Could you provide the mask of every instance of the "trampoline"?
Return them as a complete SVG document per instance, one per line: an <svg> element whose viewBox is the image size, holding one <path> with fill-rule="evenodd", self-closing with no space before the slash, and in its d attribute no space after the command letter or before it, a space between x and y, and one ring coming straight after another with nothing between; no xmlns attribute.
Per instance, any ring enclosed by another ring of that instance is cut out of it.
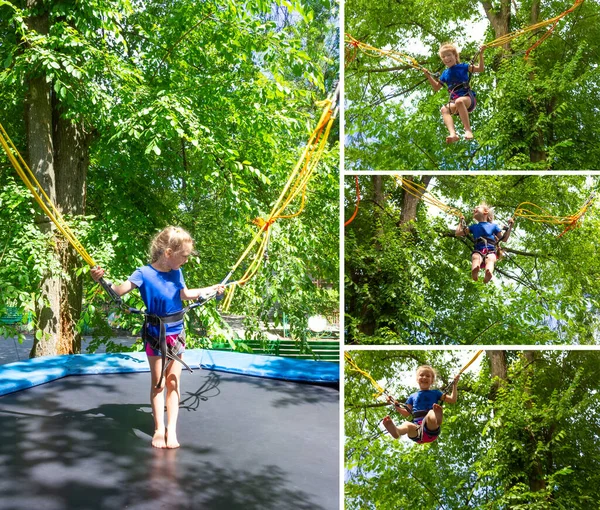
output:
<svg viewBox="0 0 600 510"><path fill-rule="evenodd" d="M182 447L174 450L151 448L153 422L151 414L149 372L144 354L82 355L41 358L0 366L0 505L3 510L128 509L224 509L267 510L284 509L339 510L339 364L209 351L186 351L186 359L195 373L183 372L178 434Z"/></svg>

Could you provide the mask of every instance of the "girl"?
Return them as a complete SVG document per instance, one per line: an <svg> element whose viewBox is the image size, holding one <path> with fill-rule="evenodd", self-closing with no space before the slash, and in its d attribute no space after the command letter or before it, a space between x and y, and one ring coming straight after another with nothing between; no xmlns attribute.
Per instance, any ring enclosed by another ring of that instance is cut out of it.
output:
<svg viewBox="0 0 600 510"><path fill-rule="evenodd" d="M488 283L492 279L495 265L495 263L498 259L499 251L497 248L499 241L507 241L510 235L514 221L513 217L508 220L508 228L503 235L502 230L496 223L493 223L494 217L494 213L492 208L483 202L473 210L473 217L479 223L467 226L461 217L461 222L456 231L456 236L465 236L471 232L475 242L472 254L472 279L477 282L480 269L485 269L484 283Z"/></svg>
<svg viewBox="0 0 600 510"><path fill-rule="evenodd" d="M193 240L185 230L170 225L153 238L150 249L150 264L137 269L127 280L119 285L107 283L117 295L121 296L138 287L147 312L157 319L180 312L183 308L182 300L196 300L202 296L215 292L222 294L225 286L217 284L207 288L188 289L185 285L181 269L193 250ZM151 446L158 448L178 448L180 445L177 439L176 428L179 407L181 364L174 362L169 364L165 372L165 381L162 385L162 362L161 353L157 345L160 334L160 320L144 323L143 338L151 373L151 404L155 427ZM181 357L185 348L185 334L182 319L164 324L167 346ZM104 269L97 267L91 270L92 277L96 282L104 275ZM164 419L165 397L166 386L166 403L167 423L166 428Z"/></svg>
<svg viewBox="0 0 600 510"><path fill-rule="evenodd" d="M388 415L383 420L384 426L394 438L398 439L403 435L407 435L413 441L420 444L434 442L440 434L443 417L443 409L437 402L441 400L450 404L457 403L457 385L460 375L455 378L452 385L452 394L449 396L441 391L429 389L437 377L434 370L430 365L424 365L417 368L416 377L420 390L409 396L404 406L402 406L390 396L387 401L395 405L396 411L406 417L413 415L413 422L406 421L397 427Z"/></svg>
<svg viewBox="0 0 600 510"><path fill-rule="evenodd" d="M445 85L450 95L450 101L441 108L443 120L449 132L446 143L450 144L459 140L452 116L458 114L465 130L465 139L470 140L474 138L471 128L469 115L476 107L476 95L469 85L471 73L479 73L484 70L483 47L479 49L479 61L478 65L460 63L460 59L457 47L452 43L444 43L439 50L439 55L446 67L438 82L428 70L424 71L434 91L439 91Z"/></svg>

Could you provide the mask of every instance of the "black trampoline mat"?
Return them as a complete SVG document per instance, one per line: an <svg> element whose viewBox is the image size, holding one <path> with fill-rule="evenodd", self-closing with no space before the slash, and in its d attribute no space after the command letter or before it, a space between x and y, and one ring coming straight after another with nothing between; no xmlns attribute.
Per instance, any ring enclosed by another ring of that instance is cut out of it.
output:
<svg viewBox="0 0 600 510"><path fill-rule="evenodd" d="M177 438L183 447L173 450L151 448L153 422L150 406L150 373L73 376L0 398L0 509L5 510L169 509L264 510L286 509L337 510L339 505L339 393L334 388L195 369L193 374L183 373Z"/></svg>

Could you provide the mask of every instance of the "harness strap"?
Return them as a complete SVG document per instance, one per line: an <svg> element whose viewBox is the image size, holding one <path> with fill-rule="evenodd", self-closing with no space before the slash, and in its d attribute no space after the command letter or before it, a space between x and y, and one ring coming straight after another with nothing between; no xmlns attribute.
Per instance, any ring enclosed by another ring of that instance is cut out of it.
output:
<svg viewBox="0 0 600 510"><path fill-rule="evenodd" d="M476 239L475 240L475 246L479 243L483 242L485 248L488 249L488 246L495 248L498 242L494 240L494 241L484 237L480 237Z"/></svg>
<svg viewBox="0 0 600 510"><path fill-rule="evenodd" d="M159 326L159 345L161 353L161 359L162 363L161 374L156 388L160 388L164 377L165 372L172 360L180 362L184 367L192 373L192 369L175 353L169 352L166 339L166 324L177 322L183 319L190 307L186 307L180 311L166 316L148 315L145 316L144 329L145 342L148 336L147 329L148 324Z"/></svg>

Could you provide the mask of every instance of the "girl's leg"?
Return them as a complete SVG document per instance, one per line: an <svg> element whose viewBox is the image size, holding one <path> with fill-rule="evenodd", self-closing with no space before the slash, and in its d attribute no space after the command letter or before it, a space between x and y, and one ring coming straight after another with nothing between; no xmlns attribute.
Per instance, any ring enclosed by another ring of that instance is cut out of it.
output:
<svg viewBox="0 0 600 510"><path fill-rule="evenodd" d="M459 138L456 133L455 128L454 121L451 112L452 105L448 104L443 106L440 110L443 118L443 121L449 132L449 136L446 138L446 142L450 144L455 142L459 140Z"/></svg>
<svg viewBox="0 0 600 510"><path fill-rule="evenodd" d="M484 283L487 283L492 279L496 260L497 258L495 254L489 254L486 258L485 275L484 279Z"/></svg>
<svg viewBox="0 0 600 510"><path fill-rule="evenodd" d="M397 427L389 416L387 416L383 419L383 423L385 427L392 436L397 439L401 436L406 434L410 437L416 437L418 433L418 426L413 423L409 422L404 422L399 426Z"/></svg>
<svg viewBox="0 0 600 510"><path fill-rule="evenodd" d="M482 257L481 254L477 253L473 253L472 256L472 278L474 281L478 281L478 277L482 261Z"/></svg>
<svg viewBox="0 0 600 510"><path fill-rule="evenodd" d="M443 419L443 410L441 406L436 403L433 407L428 413L425 418L425 422L427 427L430 431L434 431L441 426Z"/></svg>
<svg viewBox="0 0 600 510"><path fill-rule="evenodd" d="M166 372L166 389L167 393L166 398L167 422L166 433L166 448L177 448L180 446L177 438L176 428L180 401L180 385L182 366L180 362L172 361ZM183 354L179 356L183 359Z"/></svg>
<svg viewBox="0 0 600 510"><path fill-rule="evenodd" d="M162 367L161 356L148 356L148 358L151 374L151 405L154 422L154 433L152 441L152 446L158 448L166 448L165 434L166 434L164 419L165 400L164 381L162 388L157 389L156 386L160 377Z"/></svg>
<svg viewBox="0 0 600 510"><path fill-rule="evenodd" d="M471 129L468 109L471 105L471 98L468 96L463 96L456 99L455 102L458 114L461 120L465 130L465 139L472 140L474 137Z"/></svg>

